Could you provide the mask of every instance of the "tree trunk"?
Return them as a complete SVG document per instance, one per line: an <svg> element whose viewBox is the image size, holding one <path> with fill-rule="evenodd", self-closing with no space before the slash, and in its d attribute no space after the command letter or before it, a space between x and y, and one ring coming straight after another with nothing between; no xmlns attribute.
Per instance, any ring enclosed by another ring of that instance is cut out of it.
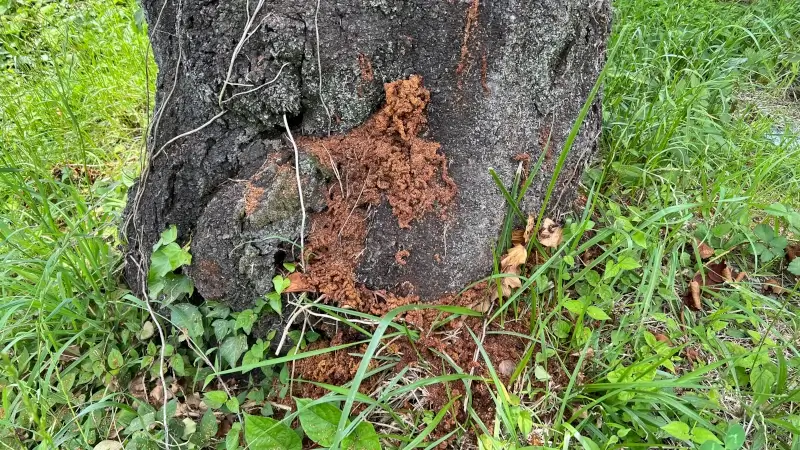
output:
<svg viewBox="0 0 800 450"><path fill-rule="evenodd" d="M492 271L492 248L504 219L505 200L488 171L492 167L504 183L511 184L520 158L535 161L545 151L545 162L525 198L524 209L537 212L564 142L602 67L609 24L608 0L473 1L454 0L323 0L319 2L292 0L143 0L158 68L156 108L148 146L149 166L130 194L125 229L128 240L126 277L135 290L142 291L151 249L162 230L176 223L182 243L191 241L193 260L189 273L203 298L223 300L240 310L271 289L277 263L299 257L295 246L286 241L298 241L303 220L296 181L294 150L283 127L285 119L299 144L299 172L307 213L306 234L338 189L365 225L365 242L351 276L370 289L402 290L429 299L462 288ZM427 101L427 126L418 129L420 142L440 144L437 154L448 160L440 179L455 182L456 192L449 204L418 210L411 221L400 221L385 191L368 205L355 198L363 187L352 183L340 161L327 161L309 148L327 141L302 137L345 134L367 121L384 103L384 83L406 79L418 74L430 95ZM552 216L569 210L584 166L595 153L601 122L599 98L593 105L568 156L549 209ZM355 225L346 221L339 233Z"/></svg>

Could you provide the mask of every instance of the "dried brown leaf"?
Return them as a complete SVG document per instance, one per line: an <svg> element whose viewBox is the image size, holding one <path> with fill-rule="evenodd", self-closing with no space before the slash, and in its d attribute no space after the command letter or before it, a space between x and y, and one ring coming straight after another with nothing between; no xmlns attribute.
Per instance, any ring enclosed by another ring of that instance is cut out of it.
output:
<svg viewBox="0 0 800 450"><path fill-rule="evenodd" d="M746 278L747 277L747 273L745 272L740 272L735 276L735 280L736 282L740 282Z"/></svg>
<svg viewBox="0 0 800 450"><path fill-rule="evenodd" d="M511 376L514 372L516 368L516 364L511 360L504 360L500 362L498 369L501 375L507 376Z"/></svg>
<svg viewBox="0 0 800 450"><path fill-rule="evenodd" d="M661 333L656 333L654 336L657 341L665 343L671 347L672 343L670 339L665 335Z"/></svg>
<svg viewBox="0 0 800 450"><path fill-rule="evenodd" d="M522 244L526 244L527 242L525 241L524 232L523 230L513 230L511 236L511 242L514 246Z"/></svg>
<svg viewBox="0 0 800 450"><path fill-rule="evenodd" d="M144 374L140 374L132 379L129 386L129 390L131 394L136 398L142 401L147 401L147 392L145 382L144 380L145 376Z"/></svg>
<svg viewBox="0 0 800 450"><path fill-rule="evenodd" d="M785 290L777 279L770 279L765 282L765 287L764 285L765 290L773 293L777 295L784 294Z"/></svg>
<svg viewBox="0 0 800 450"><path fill-rule="evenodd" d="M299 272L294 272L289 274L287 278L290 282L289 286L282 292L286 293L309 292L313 292L315 289L309 284L305 275Z"/></svg>
<svg viewBox="0 0 800 450"><path fill-rule="evenodd" d="M696 239L695 244L697 249L700 256L703 260L707 259L714 255L715 251L714 249L704 242L698 241Z"/></svg>
<svg viewBox="0 0 800 450"><path fill-rule="evenodd" d="M723 279L727 282L733 282L733 277L732 272L730 267L726 266L722 271L722 275Z"/></svg>
<svg viewBox="0 0 800 450"><path fill-rule="evenodd" d="M557 248L561 244L563 231L552 219L546 218L543 223L538 235L538 240L543 246L551 248Z"/></svg>
<svg viewBox="0 0 800 450"><path fill-rule="evenodd" d="M702 309L702 306L700 294L700 283L695 280L691 280L690 285L691 302L690 307L698 311Z"/></svg>
<svg viewBox="0 0 800 450"><path fill-rule="evenodd" d="M523 234L524 242L526 244L529 242L533 234L535 225L535 219L533 215L529 215L527 219L526 227Z"/></svg>
<svg viewBox="0 0 800 450"><path fill-rule="evenodd" d="M521 245L516 245L508 251L506 255L501 261L502 272L508 272L507 268L516 267L525 263L527 259L527 252L525 247Z"/></svg>

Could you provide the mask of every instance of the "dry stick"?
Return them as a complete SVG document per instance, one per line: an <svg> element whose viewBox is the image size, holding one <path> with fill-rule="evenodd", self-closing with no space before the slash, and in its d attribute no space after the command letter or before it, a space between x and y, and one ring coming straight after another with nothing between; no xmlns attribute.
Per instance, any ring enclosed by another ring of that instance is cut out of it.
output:
<svg viewBox="0 0 800 450"><path fill-rule="evenodd" d="M304 251L304 238L306 219L306 213L301 182L300 171L300 165L298 148L290 130L286 114L283 114L283 120L286 131L294 151L295 161L295 171L296 179L300 201L300 205L302 214L301 218L300 241L300 263L301 267L305 272Z"/></svg>
<svg viewBox="0 0 800 450"><path fill-rule="evenodd" d="M222 101L223 104L230 101L237 96L249 94L259 90L266 86L267 86L275 82L281 74L283 69L290 63L285 63L280 67L279 71L273 79L259 86L252 89L246 91L233 94L232 96ZM231 85L234 85L234 83L227 83Z"/></svg>
<svg viewBox="0 0 800 450"><path fill-rule="evenodd" d="M319 38L318 15L320 7L320 0L317 0L316 10L315 11L314 22L316 41L317 64L318 68L318 76L319 80L318 87L318 93L320 100L328 118L328 136L331 132L331 114L325 102L322 92L322 77L321 60L319 46L320 38Z"/></svg>
<svg viewBox="0 0 800 450"><path fill-rule="evenodd" d="M249 31L252 26L254 20L264 3L264 0L259 0L252 14L248 16L241 38L234 49L232 54L227 73L218 97L218 103L221 109L222 108L223 98L225 91L231 77L235 61L244 44L247 40ZM249 8L249 1L248 6Z"/></svg>
<svg viewBox="0 0 800 450"><path fill-rule="evenodd" d="M211 124L222 116L227 113L227 110L223 110L203 124L196 128L183 133L176 136L172 138L161 146L151 159L154 160L162 153L163 153L166 147L179 139L183 138L198 132L205 128Z"/></svg>

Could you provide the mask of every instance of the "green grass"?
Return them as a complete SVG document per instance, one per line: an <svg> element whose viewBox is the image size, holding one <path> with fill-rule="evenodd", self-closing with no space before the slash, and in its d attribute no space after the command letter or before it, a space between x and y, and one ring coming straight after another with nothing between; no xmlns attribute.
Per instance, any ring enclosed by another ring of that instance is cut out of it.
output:
<svg viewBox="0 0 800 450"><path fill-rule="evenodd" d="M120 285L120 252L116 226L143 147L155 71L134 1L0 1L0 205L0 448L90 448L106 439L123 441L128 449L156 448L165 439L162 418L167 413L171 442L186 448L238 448L240 431L254 450L268 436L284 437L271 444L294 448L294 426L325 447L354 444L373 449L378 441L404 448L435 448L437 438L459 440L476 432L482 448L518 448L535 443L546 448L717 448L705 440L746 437L746 448L800 448L799 284L783 257L769 257L798 239L796 212L800 206L800 126L796 98L800 89L800 1L618 0L603 90L604 116L603 159L584 176L587 209L564 224L564 241L558 249L541 249L534 240L529 251L548 252L548 261L521 274L522 286L485 316L485 334L512 333L501 326L531 311L525 342L528 349L513 371L513 383L504 386L479 333L460 337L478 342L478 357L489 369L489 377L478 377L439 351L445 376L425 365L393 371L397 360L383 348L388 341L405 337L418 344L420 332L397 321L294 298L315 313L333 318L361 333L363 341L326 349L308 348L319 336L308 330L293 330L289 354L272 358L267 342L246 337L268 301L237 314L220 305L182 306L159 321L183 326L185 332L170 331L164 351L166 376L183 387L164 410L136 399L143 374L149 391L157 385L161 344L143 304ZM318 385L330 393L310 403L288 397L303 382L293 375L292 362L338 349L363 359L354 380L342 386ZM469 406L467 421L442 438L433 431L453 413L455 396L438 410L427 411L420 399L435 385L458 390L467 403L481 384L489 389L497 412L488 424ZM704 290L702 312L689 311L682 298L696 272L704 270L694 242L704 240L717 251L713 258L749 275L743 280ZM511 219L525 180L519 180L506 190ZM228 438L215 438L219 426L214 411L235 421ZM367 397L357 389L369 376L382 377L380 388ZM764 289L768 279L778 279L786 291L780 296ZM216 380L236 375L238 388L228 393ZM466 311L439 307L444 323ZM203 398L209 411L177 409ZM274 398L285 397L296 409L284 412ZM513 223L508 221L499 254L505 251Z"/></svg>

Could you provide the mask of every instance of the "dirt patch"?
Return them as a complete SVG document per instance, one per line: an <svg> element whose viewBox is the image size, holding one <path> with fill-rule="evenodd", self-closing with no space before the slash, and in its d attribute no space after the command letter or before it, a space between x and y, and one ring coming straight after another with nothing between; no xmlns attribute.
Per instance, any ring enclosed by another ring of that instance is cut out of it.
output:
<svg viewBox="0 0 800 450"><path fill-rule="evenodd" d="M389 294L378 295L358 285L355 280L354 271L364 247L366 235L366 207L379 204L385 197L401 227L408 228L413 221L428 213L438 213L443 216L456 194L455 184L449 176L445 156L439 152L439 144L419 137L426 124L425 108L430 99L430 93L422 85L422 77L413 76L409 79L385 84L386 101L383 107L363 125L345 135L316 139L307 138L300 141L300 145L337 176L328 189L326 211L312 216L311 229L306 250L309 263L308 282L330 301L339 305L377 314L386 313L391 307L417 299L400 299Z"/></svg>
<svg viewBox="0 0 800 450"><path fill-rule="evenodd" d="M335 176L327 190L327 210L311 217L311 228L306 247L307 267L302 281L316 290L325 302L379 316L399 306L419 302L418 297L370 290L356 281L354 272L364 248L367 231L367 208L387 200L401 227L409 227L425 214L445 214L456 193L456 187L448 175L446 161L437 144L419 137L426 124L425 109L430 97L419 76L387 84L385 106L364 124L346 135L300 141L301 147L315 156ZM477 337L494 368L516 366L530 343L528 339L505 332L528 335L529 315L523 314L518 320L506 321L502 328L496 324L485 325L482 317L458 317L433 309L409 311L395 320L420 333L414 342L405 336L397 337L381 349L380 356L397 360L395 367L364 381L360 390L369 394L384 377L391 377L406 368L411 379L458 373L490 377L489 367L473 336ZM400 413L416 414L421 408L439 412L452 398L458 398L431 437L440 437L471 420L463 404L467 400L487 427L494 422L495 408L489 385L484 382L471 382L468 390L462 380L426 386L397 406ZM329 353L300 360L294 365L294 374L298 379L341 385L351 381L358 368L364 348ZM485 282L457 295L445 295L432 303L471 308L488 300L492 290ZM309 349L323 348L365 338L350 331L342 332L340 327L322 333L334 337L313 344ZM308 383L302 383L302 396L315 398L325 394L325 390ZM395 256L397 264L404 264L411 252L401 249ZM499 376L507 384L511 373L507 370Z"/></svg>

